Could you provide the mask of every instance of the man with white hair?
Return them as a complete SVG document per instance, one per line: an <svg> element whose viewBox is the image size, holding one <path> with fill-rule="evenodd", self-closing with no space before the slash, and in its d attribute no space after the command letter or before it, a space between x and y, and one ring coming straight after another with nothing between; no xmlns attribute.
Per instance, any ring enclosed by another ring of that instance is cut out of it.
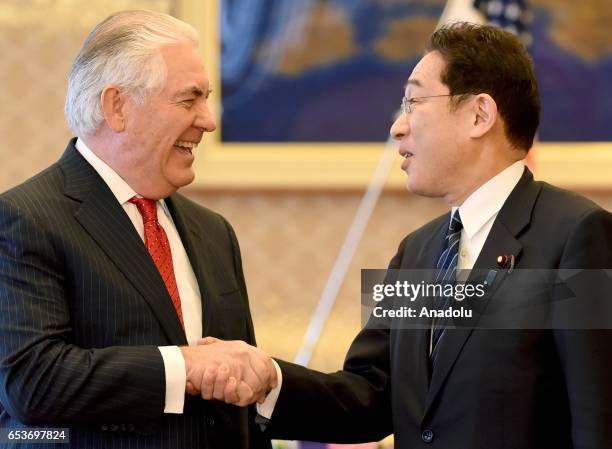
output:
<svg viewBox="0 0 612 449"><path fill-rule="evenodd" d="M215 121L207 103L211 89L198 49L198 35L192 27L168 15L146 11L125 11L109 17L93 29L71 68L65 112L74 135L60 160L31 179L0 196L0 427L9 433L0 436L0 447L32 447L41 442L31 434L14 431L25 428L69 428L70 447L191 448L251 448L271 446L254 425L254 410L209 400L222 397L223 389L203 388L205 376L216 376L220 385L235 386L234 402L244 405L262 396L277 380L271 358L252 346L255 342L238 244L232 228L224 218L176 193L177 189L194 181L194 151L205 133L215 130ZM205 334L236 341L205 346L195 345Z"/></svg>

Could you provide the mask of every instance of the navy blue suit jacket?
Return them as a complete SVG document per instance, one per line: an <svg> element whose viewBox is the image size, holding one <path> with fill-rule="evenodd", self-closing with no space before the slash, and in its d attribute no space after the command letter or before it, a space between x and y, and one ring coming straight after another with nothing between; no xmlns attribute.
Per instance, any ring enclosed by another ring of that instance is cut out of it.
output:
<svg viewBox="0 0 612 449"><path fill-rule="evenodd" d="M395 434L395 447L405 449L434 447L440 449L476 448L549 449L599 449L612 447L612 334L611 328L574 330L548 327L523 329L484 329L472 323L455 329L447 329L441 341L435 367L430 373L428 330L364 328L354 340L348 352L343 370L333 374L324 374L279 360L283 375L282 388L266 433L276 438L342 442L376 441L391 433ZM515 270L600 269L612 267L612 215L587 199L534 179L526 168L524 174L501 209L475 265L480 270L497 269L497 255L515 254ZM388 267L394 269L434 269L450 217L446 213L406 237ZM612 301L611 279L599 270L602 288L604 306ZM511 289L517 277L501 272L495 281L499 288ZM499 290L487 299L486 308L496 307Z"/></svg>

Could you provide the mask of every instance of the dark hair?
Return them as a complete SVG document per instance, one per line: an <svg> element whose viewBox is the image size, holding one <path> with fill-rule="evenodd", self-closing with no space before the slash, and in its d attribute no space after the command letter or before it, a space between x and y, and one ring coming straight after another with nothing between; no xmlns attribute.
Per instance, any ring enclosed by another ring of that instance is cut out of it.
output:
<svg viewBox="0 0 612 449"><path fill-rule="evenodd" d="M449 87L451 95L488 93L497 104L499 113L505 124L505 133L510 143L515 147L527 151L531 148L535 134L539 124L541 107L539 93L532 62L526 50L517 37L496 27L462 22L456 22L442 27L433 33L426 48L426 52L438 51L447 63L440 80ZM456 106L467 97L454 97Z"/></svg>

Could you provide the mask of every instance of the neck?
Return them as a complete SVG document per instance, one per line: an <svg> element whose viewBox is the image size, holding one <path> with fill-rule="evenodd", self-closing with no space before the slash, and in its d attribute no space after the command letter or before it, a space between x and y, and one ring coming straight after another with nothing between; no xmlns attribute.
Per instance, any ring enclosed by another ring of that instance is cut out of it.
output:
<svg viewBox="0 0 612 449"><path fill-rule="evenodd" d="M443 197L447 204L452 207L459 207L477 190L484 184L520 159L509 160L497 161L497 163L484 167L479 167L475 165L464 174L465 178L470 181L458 186L459 188Z"/></svg>
<svg viewBox="0 0 612 449"><path fill-rule="evenodd" d="M127 144L114 134L100 131L97 133L80 139L86 144L89 149L118 175L137 193L146 198L156 200L165 198L171 195L176 189L169 188L169 186L154 182L150 175L143 170L138 168L135 161L129 158L129 152L126 148Z"/></svg>
<svg viewBox="0 0 612 449"><path fill-rule="evenodd" d="M120 175L120 170L115 161L113 155L117 153L116 149L121 143L113 139L111 135L107 135L101 129L99 131L91 135L83 137L79 137L92 152L116 172Z"/></svg>

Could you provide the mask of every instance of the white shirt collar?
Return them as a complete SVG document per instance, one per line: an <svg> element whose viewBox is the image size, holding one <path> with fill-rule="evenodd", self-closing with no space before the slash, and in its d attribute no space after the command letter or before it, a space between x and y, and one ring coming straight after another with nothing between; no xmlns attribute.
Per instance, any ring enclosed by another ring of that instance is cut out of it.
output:
<svg viewBox="0 0 612 449"><path fill-rule="evenodd" d="M129 201L134 196L141 196L130 187L124 179L119 176L112 168L101 159L86 145L84 141L78 138L75 145L76 148L79 152L101 177L108 186L120 204L123 205ZM167 216L171 216L163 199L158 201Z"/></svg>
<svg viewBox="0 0 612 449"><path fill-rule="evenodd" d="M491 218L497 214L520 179L524 171L524 162L521 160L512 164L482 185L467 198L460 207L458 207L463 225L468 238L472 238ZM452 207L452 213L454 213L457 207Z"/></svg>
<svg viewBox="0 0 612 449"><path fill-rule="evenodd" d="M137 194L114 170L101 159L86 145L84 141L78 138L75 145L78 151L97 172L108 186L121 205L123 204L133 197L137 195Z"/></svg>

